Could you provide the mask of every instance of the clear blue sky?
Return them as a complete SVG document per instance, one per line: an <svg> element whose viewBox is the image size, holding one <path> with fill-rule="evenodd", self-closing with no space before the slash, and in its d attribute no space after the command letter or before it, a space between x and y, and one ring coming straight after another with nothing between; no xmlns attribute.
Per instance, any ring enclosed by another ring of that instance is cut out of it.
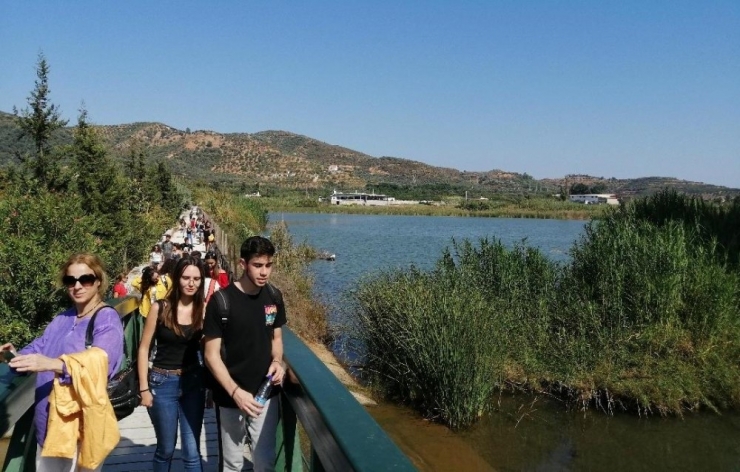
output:
<svg viewBox="0 0 740 472"><path fill-rule="evenodd" d="M527 173L541 179L575 172L607 177L669 176L740 188L740 1L493 1L236 1L8 1L0 2L0 111L23 107L33 86L36 57L42 50L51 66L51 99L73 123L83 100L93 122L103 125L155 120L177 128L206 129L221 132L291 131L376 156L395 156L468 171L499 169Z"/></svg>

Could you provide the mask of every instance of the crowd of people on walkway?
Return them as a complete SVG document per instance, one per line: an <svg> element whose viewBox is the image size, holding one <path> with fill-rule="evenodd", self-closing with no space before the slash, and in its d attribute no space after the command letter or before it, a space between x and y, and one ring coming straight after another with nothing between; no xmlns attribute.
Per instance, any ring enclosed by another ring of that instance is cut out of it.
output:
<svg viewBox="0 0 740 472"><path fill-rule="evenodd" d="M152 462L154 471L170 471L179 432L183 469L202 471L200 440L205 408L215 405L219 440L219 471L241 471L245 442L250 440L255 471L274 471L278 406L274 400L285 375L281 327L287 322L281 292L269 284L275 248L268 238L253 235L241 244L239 264L242 274L236 281L221 267L212 224L195 209L180 220L182 244L173 242L171 231L164 234L163 241L153 247L149 262L130 284L141 296L139 312L145 319L142 339L136 354L141 403L148 411L158 440ZM121 321L115 309L105 304L105 299L128 296L126 273L118 274L111 290L101 260L93 254L73 254L60 269L59 279L73 306L54 317L41 336L19 351L9 342L0 346L4 359L16 373L37 372L35 417L37 448L36 471L101 470L103 461L120 439L110 400L99 392L118 371L123 359L124 336ZM271 398L257 398L257 391L265 381L275 386ZM85 336L91 318L95 317L92 346L87 348ZM209 240L204 255L193 246ZM77 429L69 425L70 416L77 418Z"/></svg>

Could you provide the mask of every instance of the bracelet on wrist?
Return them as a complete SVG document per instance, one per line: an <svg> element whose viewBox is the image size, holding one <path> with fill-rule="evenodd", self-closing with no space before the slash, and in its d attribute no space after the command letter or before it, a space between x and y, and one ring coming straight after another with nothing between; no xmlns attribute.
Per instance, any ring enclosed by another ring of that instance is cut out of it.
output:
<svg viewBox="0 0 740 472"><path fill-rule="evenodd" d="M237 385L234 389L231 394L231 398L233 399L233 397L236 392L240 387Z"/></svg>
<svg viewBox="0 0 740 472"><path fill-rule="evenodd" d="M150 389L148 388L146 389L140 390L139 393L142 393L150 391Z"/></svg>
<svg viewBox="0 0 740 472"><path fill-rule="evenodd" d="M282 362L280 360L274 359L273 358L272 363L277 363L282 365Z"/></svg>

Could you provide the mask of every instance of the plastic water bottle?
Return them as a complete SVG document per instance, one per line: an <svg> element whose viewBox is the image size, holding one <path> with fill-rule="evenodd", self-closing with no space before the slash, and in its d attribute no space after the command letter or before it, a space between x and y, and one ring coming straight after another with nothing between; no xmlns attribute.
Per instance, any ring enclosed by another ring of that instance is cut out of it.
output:
<svg viewBox="0 0 740 472"><path fill-rule="evenodd" d="M273 387L271 380L271 376L267 376L264 382L260 386L255 397L255 401L263 405L264 405L269 398Z"/></svg>

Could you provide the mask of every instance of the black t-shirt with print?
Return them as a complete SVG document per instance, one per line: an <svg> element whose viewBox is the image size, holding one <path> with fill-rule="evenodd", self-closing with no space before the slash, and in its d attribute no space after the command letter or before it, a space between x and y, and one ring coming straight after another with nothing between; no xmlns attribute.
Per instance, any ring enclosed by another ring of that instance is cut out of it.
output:
<svg viewBox="0 0 740 472"><path fill-rule="evenodd" d="M207 338L221 338L226 348L225 364L231 376L238 385L254 395L267 374L272 358L272 339L273 329L280 327L286 323L285 307L277 304L270 295L269 290L265 287L256 295L247 295L232 284L221 290L228 298L230 310L227 325L222 324L215 296L212 296L207 306L203 332ZM236 407L235 403L230 396L230 392L225 392L220 385L213 392L215 402L222 407Z"/></svg>

